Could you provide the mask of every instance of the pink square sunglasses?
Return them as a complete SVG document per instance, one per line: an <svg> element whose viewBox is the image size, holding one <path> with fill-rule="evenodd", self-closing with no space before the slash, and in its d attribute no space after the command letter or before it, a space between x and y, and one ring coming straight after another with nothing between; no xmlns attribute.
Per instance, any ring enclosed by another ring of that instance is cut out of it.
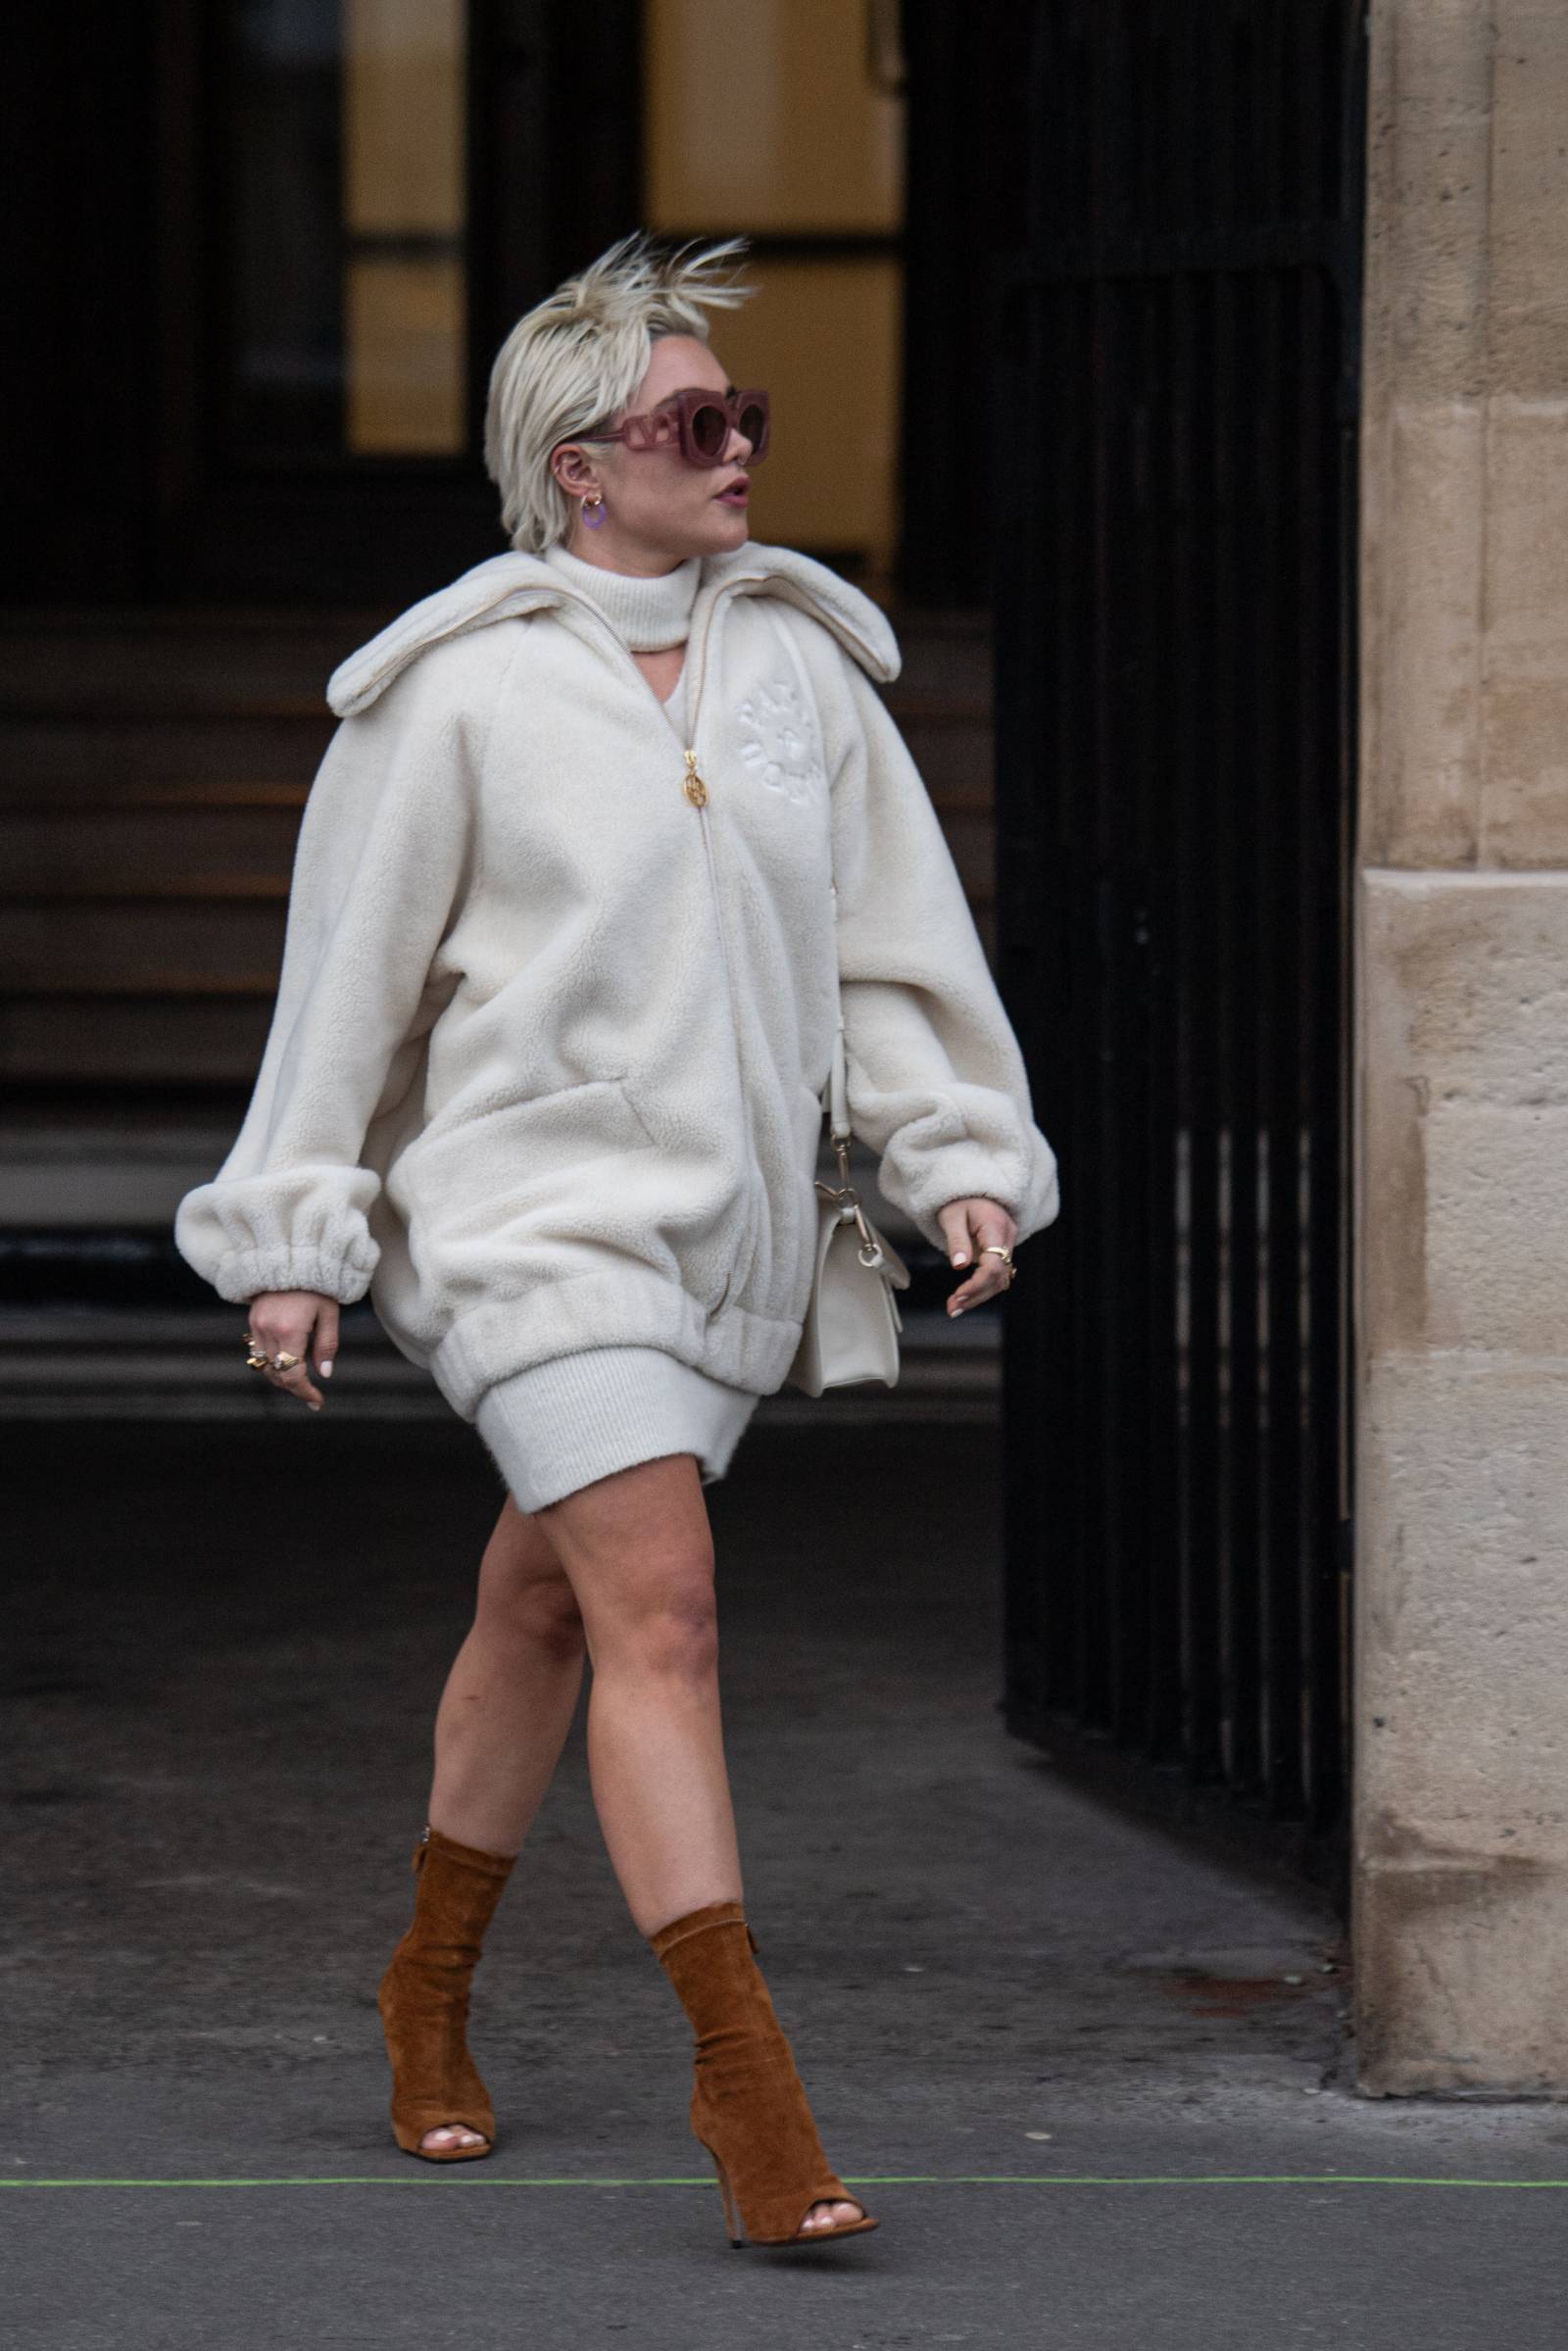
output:
<svg viewBox="0 0 1568 2351"><path fill-rule="evenodd" d="M732 390L722 396L698 388L685 388L652 410L624 419L618 427L567 437L578 441L621 441L630 449L652 449L678 440L681 457L694 465L712 467L722 464L732 427L751 444L751 455L742 462L749 467L765 458L770 440L770 416L768 392L758 388Z"/></svg>

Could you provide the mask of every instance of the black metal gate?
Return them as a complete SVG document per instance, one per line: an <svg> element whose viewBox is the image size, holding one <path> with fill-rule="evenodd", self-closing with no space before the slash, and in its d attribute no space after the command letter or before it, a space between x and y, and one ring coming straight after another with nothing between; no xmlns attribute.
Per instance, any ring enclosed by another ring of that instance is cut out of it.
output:
<svg viewBox="0 0 1568 2351"><path fill-rule="evenodd" d="M1074 1729L1193 1784L1216 1784L1303 1843L1331 1851L1344 1822L1349 1484L1348 987L1365 23L1356 0L1052 0L1036 17L1028 248L997 283L998 973L1027 1051L1039 1118L1062 1162L1062 1221L1026 1251L1007 1310L1008 1728L1042 1743Z"/></svg>

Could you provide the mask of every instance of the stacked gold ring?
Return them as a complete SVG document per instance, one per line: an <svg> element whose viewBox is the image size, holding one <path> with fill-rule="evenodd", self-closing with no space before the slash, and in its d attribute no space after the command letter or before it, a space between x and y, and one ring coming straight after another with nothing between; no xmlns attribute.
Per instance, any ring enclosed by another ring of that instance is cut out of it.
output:
<svg viewBox="0 0 1568 2351"><path fill-rule="evenodd" d="M245 1337L247 1368L264 1371L270 1369L284 1371L298 1367L302 1359L283 1350L274 1356L268 1356L252 1333L246 1332Z"/></svg>
<svg viewBox="0 0 1568 2351"><path fill-rule="evenodd" d="M979 1253L996 1253L1003 1258L1008 1269L1009 1288L1012 1279L1015 1278L1016 1268L1013 1261L1010 1249L998 1245L984 1245Z"/></svg>

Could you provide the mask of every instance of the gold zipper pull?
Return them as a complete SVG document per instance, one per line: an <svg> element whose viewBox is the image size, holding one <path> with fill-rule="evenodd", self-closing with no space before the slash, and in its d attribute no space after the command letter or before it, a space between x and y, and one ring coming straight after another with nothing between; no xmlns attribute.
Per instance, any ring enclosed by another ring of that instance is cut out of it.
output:
<svg viewBox="0 0 1568 2351"><path fill-rule="evenodd" d="M700 808L707 804L709 797L708 788L697 770L695 749L687 749L684 753L687 772L683 784L684 793L694 807Z"/></svg>

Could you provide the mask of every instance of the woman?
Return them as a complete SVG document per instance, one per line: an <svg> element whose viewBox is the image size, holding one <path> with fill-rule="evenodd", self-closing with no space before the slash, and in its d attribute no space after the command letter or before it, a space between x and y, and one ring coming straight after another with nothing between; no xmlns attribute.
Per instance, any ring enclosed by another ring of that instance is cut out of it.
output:
<svg viewBox="0 0 1568 2351"><path fill-rule="evenodd" d="M821 563L747 541L746 478L767 448L766 394L735 393L709 345L706 312L751 292L710 273L746 240L662 255L631 235L516 323L492 370L485 452L513 547L414 607L334 672L327 696L339 718L301 826L277 1008L251 1108L223 1169L180 1204L178 1245L226 1299L249 1306L248 1359L270 1383L318 1411L337 1350L339 1307L369 1291L387 1332L480 1430L511 1491L480 1567L476 1614L439 1704L428 1825L415 1853L416 1911L380 1986L398 2144L432 2161L488 2155L497 2124L466 2044L466 2002L483 1934L552 1775L590 1655L589 1759L597 1813L633 1919L669 1974L697 2035L691 2126L713 2159L734 2241L819 2241L877 2225L827 2165L747 1923L720 1732L711 1541L703 1486L723 1475L753 1408L788 1376L810 1289L816 1156L840 969L853 1124L881 1158L881 1188L965 1275L948 1304L957 1314L1009 1284L1012 1246L1058 1213L1054 1156L1032 1120L1024 1070L930 802L875 689L900 663L885 615Z"/></svg>

